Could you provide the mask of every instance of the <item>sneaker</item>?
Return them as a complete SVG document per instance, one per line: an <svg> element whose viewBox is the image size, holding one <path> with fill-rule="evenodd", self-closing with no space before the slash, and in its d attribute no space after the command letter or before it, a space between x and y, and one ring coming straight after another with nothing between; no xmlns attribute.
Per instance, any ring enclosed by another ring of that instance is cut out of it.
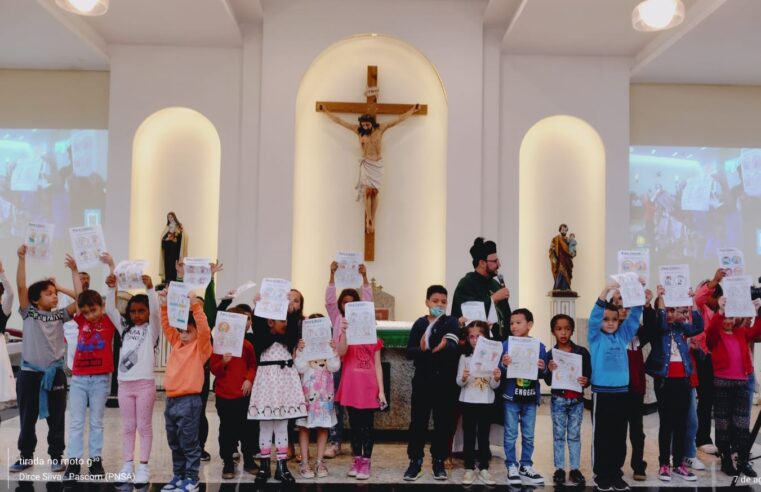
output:
<svg viewBox="0 0 761 492"><path fill-rule="evenodd" d="M102 464L102 457L93 457L90 461L91 463L89 467L89 471L90 475L95 476L93 477L101 478L105 476L105 471Z"/></svg>
<svg viewBox="0 0 761 492"><path fill-rule="evenodd" d="M662 481L671 481L671 473L668 465L664 465L660 466L659 471L658 478Z"/></svg>
<svg viewBox="0 0 761 492"><path fill-rule="evenodd" d="M494 485L497 483L496 482L491 475L488 470L489 469L481 469L478 474L479 475L479 479L486 485Z"/></svg>
<svg viewBox="0 0 761 492"><path fill-rule="evenodd" d="M519 472L519 468L515 465L509 465L507 475L507 481L509 485L521 485L522 483L521 478Z"/></svg>
<svg viewBox="0 0 761 492"><path fill-rule="evenodd" d="M438 459L434 459L432 463L432 467L433 475L435 480L447 480L448 477L443 460Z"/></svg>
<svg viewBox="0 0 761 492"><path fill-rule="evenodd" d="M183 481L183 477L175 475L169 482L162 487L161 491L165 492L178 490Z"/></svg>
<svg viewBox="0 0 761 492"><path fill-rule="evenodd" d="M356 479L359 480L366 480L370 478L371 472L371 459L362 457L361 460L359 469L357 470Z"/></svg>
<svg viewBox="0 0 761 492"><path fill-rule="evenodd" d="M526 481L532 484L544 484L544 478L531 466L521 466L519 472L521 479Z"/></svg>
<svg viewBox="0 0 761 492"><path fill-rule="evenodd" d="M566 475L564 470L558 469L554 472L553 477L553 483L558 486L563 486L565 483L566 479Z"/></svg>
<svg viewBox="0 0 761 492"><path fill-rule="evenodd" d="M64 471L66 466L62 458L60 457L53 457L55 458L51 458L51 471L55 473L60 473Z"/></svg>
<svg viewBox="0 0 761 492"><path fill-rule="evenodd" d="M614 491L621 492L627 491L631 490L629 484L620 477L617 478L612 481L612 487Z"/></svg>
<svg viewBox="0 0 761 492"><path fill-rule="evenodd" d="M327 459L332 459L339 455L341 451L340 443L336 443L330 442L328 445L324 453L323 457Z"/></svg>
<svg viewBox="0 0 761 492"><path fill-rule="evenodd" d="M751 462L747 461L742 461L738 463L737 469L739 473L747 477L752 478L756 478L758 475L753 468Z"/></svg>
<svg viewBox="0 0 761 492"><path fill-rule="evenodd" d="M73 482L78 480L81 470L80 464L78 462L79 460L72 460L72 464L71 462L67 465L63 474L62 481L67 482ZM78 461L75 464L73 461Z"/></svg>
<svg viewBox="0 0 761 492"><path fill-rule="evenodd" d="M231 479L235 478L235 465L233 460L223 462L222 479Z"/></svg>
<svg viewBox="0 0 761 492"><path fill-rule="evenodd" d="M299 472L302 477L307 479L311 479L315 477L315 475L314 471L310 467L308 462L302 461L299 465Z"/></svg>
<svg viewBox="0 0 761 492"><path fill-rule="evenodd" d="M683 463L682 465L673 468L673 474L687 481L696 481L697 477L691 472L688 469Z"/></svg>
<svg viewBox="0 0 761 492"><path fill-rule="evenodd" d="M601 477L596 477L595 479L596 485L594 489L600 492L609 492L614 490L613 483L609 480L605 478Z"/></svg>
<svg viewBox="0 0 761 492"><path fill-rule="evenodd" d="M148 464L144 463L140 463L138 467L137 472L135 473L133 482L136 484L148 484L150 481L150 470Z"/></svg>
<svg viewBox="0 0 761 492"><path fill-rule="evenodd" d="M646 473L643 471L639 471L639 470L633 472L633 479L636 481L645 481L647 478Z"/></svg>
<svg viewBox="0 0 761 492"><path fill-rule="evenodd" d="M569 478L572 484L579 486L586 486L586 480L584 476L579 469L573 469L569 474Z"/></svg>
<svg viewBox="0 0 761 492"><path fill-rule="evenodd" d="M403 479L406 481L415 481L422 476L422 459L411 459L408 467L404 474Z"/></svg>
<svg viewBox="0 0 761 492"><path fill-rule="evenodd" d="M316 474L317 478L325 478L329 475L328 470L322 460L317 460L315 464L316 464Z"/></svg>
<svg viewBox="0 0 761 492"><path fill-rule="evenodd" d="M129 483L133 481L133 474L134 470L132 461L127 461L129 462L125 462L122 468L119 472L116 477L116 481L119 483Z"/></svg>
<svg viewBox="0 0 761 492"><path fill-rule="evenodd" d="M710 444L705 444L700 446L698 449L703 452L710 455L716 455L720 454L718 448L714 445L709 443Z"/></svg>
<svg viewBox="0 0 761 492"><path fill-rule="evenodd" d="M353 459L352 467L350 469L347 473L347 476L352 477L356 477L361 464L362 458L363 457L355 456Z"/></svg>
<svg viewBox="0 0 761 492"><path fill-rule="evenodd" d="M33 465L33 458L28 458L20 457L9 467L9 471L15 473L19 473L32 467Z"/></svg>
<svg viewBox="0 0 761 492"><path fill-rule="evenodd" d="M705 470L706 468L705 464L696 457L690 458L684 458L683 463L686 466L695 470Z"/></svg>
<svg viewBox="0 0 761 492"><path fill-rule="evenodd" d="M470 485L474 482L476 475L476 474L475 470L469 469L467 470L466 470L463 478L461 483L464 485Z"/></svg>
<svg viewBox="0 0 761 492"><path fill-rule="evenodd" d="M205 462L206 462L210 461L211 457L209 453L207 451L203 450L201 452L201 456L200 461Z"/></svg>
<svg viewBox="0 0 761 492"><path fill-rule="evenodd" d="M186 478L181 482L180 482L178 486L175 490L179 492L197 492L199 489L199 480L197 479Z"/></svg>

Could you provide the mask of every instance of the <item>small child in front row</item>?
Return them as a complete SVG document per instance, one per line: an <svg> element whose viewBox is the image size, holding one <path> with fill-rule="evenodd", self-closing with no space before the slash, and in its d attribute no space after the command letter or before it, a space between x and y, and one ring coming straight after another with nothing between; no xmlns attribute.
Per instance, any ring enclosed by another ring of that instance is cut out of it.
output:
<svg viewBox="0 0 761 492"><path fill-rule="evenodd" d="M166 392L165 424L168 442L172 452L173 470L173 479L163 487L161 491L194 492L198 490L198 479L201 457L198 428L202 406L201 393L204 382L204 367L212 352L210 328L204 311L202 301L191 291L188 296L191 303L191 310L186 331L179 331L169 325L166 301L167 289L160 294L161 308L161 322L164 335L172 348L167 363L164 381Z"/></svg>
<svg viewBox="0 0 761 492"><path fill-rule="evenodd" d="M496 483L488 471L490 458L489 445L489 436L491 424L491 410L495 397L495 390L499 388L501 380L501 372L499 368L495 368L491 377L482 375L476 376L470 373L470 363L473 352L480 337L489 338L490 331L488 323L482 321L473 321L465 327L466 342L459 360L456 381L461 388L459 398L462 417L464 466L466 471L462 481L463 485L470 485L475 481L476 475L486 485L492 485ZM476 439L478 443L478 473L476 474L474 458Z"/></svg>
<svg viewBox="0 0 761 492"><path fill-rule="evenodd" d="M589 319L588 340L592 361L593 421L593 470L597 489L603 491L615 490L620 491L630 490L629 486L623 479L622 469L626 456L627 421L626 416L628 400L629 374L627 347L632 338L636 335L644 306L635 306L631 308L625 321L619 325L618 306L608 303L608 295L620 287L615 281L604 288L594 306Z"/></svg>
<svg viewBox="0 0 761 492"><path fill-rule="evenodd" d="M508 471L508 484L520 485L524 480L531 484L544 484L544 479L533 467L534 436L537 408L540 403L540 391L538 379L544 377L547 368L546 349L540 341L540 351L537 363L537 377L532 379L506 378L508 366L513 362L509 354L509 338L503 342L503 354L500 367L506 380L504 387L504 439L505 461ZM529 337L529 332L533 326L533 314L528 309L520 308L512 312L510 322L512 337ZM521 432L521 458L519 463L516 456L516 445L519 424Z"/></svg>
<svg viewBox="0 0 761 492"><path fill-rule="evenodd" d="M553 428L553 443L554 463L556 470L553 476L553 482L561 488L565 483L566 478L565 469L565 449L566 439L568 444L570 468L569 479L574 486L586 486L586 480L580 470L581 438L581 426L583 421L584 403L584 393L567 389L558 389L552 388L551 413ZM592 371L591 357L587 349L576 344L570 339L575 330L575 320L569 316L564 314L557 314L550 321L551 331L556 341L556 345L548 352L549 368L544 381L549 385L553 385L553 373L559 368L553 357L554 352L565 352L575 354L581 357L582 373L576 380L582 389L588 386Z"/></svg>
<svg viewBox="0 0 761 492"><path fill-rule="evenodd" d="M371 472L371 458L374 444L373 427L374 412L387 404L383 383L381 360L382 340L377 338L375 344L347 345L348 320L343 319L340 328L341 332L337 352L343 363L342 375L335 401L347 408L352 434L353 465L346 475L361 480L369 479Z"/></svg>
<svg viewBox="0 0 761 492"><path fill-rule="evenodd" d="M302 376L302 385L307 407L307 416L297 419L295 423L299 430L300 451L302 459L299 468L302 478L315 478L315 471L309 467L309 439L310 429L316 429L317 435L317 457L315 465L317 478L323 478L328 476L328 471L323 461L328 438L328 432L337 422L334 406L335 399L333 374L340 369L341 361L335 353L335 342L331 341L331 346L334 350L333 356L328 359L308 360L304 352L305 341L301 339L298 344L295 362L296 369ZM312 320L323 315L311 315Z"/></svg>

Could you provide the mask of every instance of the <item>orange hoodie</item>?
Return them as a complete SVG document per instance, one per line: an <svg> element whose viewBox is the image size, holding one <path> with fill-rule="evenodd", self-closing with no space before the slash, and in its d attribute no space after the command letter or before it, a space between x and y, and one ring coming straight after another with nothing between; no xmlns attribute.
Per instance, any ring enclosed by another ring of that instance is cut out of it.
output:
<svg viewBox="0 0 761 492"><path fill-rule="evenodd" d="M167 364L164 379L165 390L168 397L176 397L201 393L204 380L204 365L211 355L212 351L210 330L206 316L200 303L192 303L191 309L196 325L198 335L195 341L186 345L182 345L179 332L169 325L166 305L161 306L161 320L163 331L172 349Z"/></svg>

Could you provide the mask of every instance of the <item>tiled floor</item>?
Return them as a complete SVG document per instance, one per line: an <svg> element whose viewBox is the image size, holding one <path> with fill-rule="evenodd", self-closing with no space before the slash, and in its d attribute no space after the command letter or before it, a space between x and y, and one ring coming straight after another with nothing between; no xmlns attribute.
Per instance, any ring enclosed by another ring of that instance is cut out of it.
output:
<svg viewBox="0 0 761 492"><path fill-rule="evenodd" d="M657 438L658 418L656 413L645 417L645 428L647 436L645 458L648 463L648 480L644 482L632 482L630 468L625 468L625 477L632 485L655 487L724 487L730 484L731 479L718 471L718 462L716 458L699 454L709 469L696 473L699 478L698 483L687 483L676 478L669 484L659 481L655 475L657 462ZM381 443L376 445L373 457L373 472L369 484L401 484L401 477L407 465L406 448L403 443ZM158 401L154 409L153 426L153 451L150 464L154 483L164 482L171 478L171 455L166 442L163 413L164 401ZM534 460L536 469L545 476L546 482L550 485L553 469L551 421L549 415L549 405L541 405L537 419ZM206 409L211 429L207 450L212 454L212 460L201 465L201 480L210 483L244 483L253 482L253 476L241 471L234 480L221 481L222 464L217 455L218 446L216 441L218 421L214 406L211 401ZM121 432L119 410L108 408L105 415L106 427L104 449L104 464L107 472L117 473L121 465ZM16 417L3 421L0 427L0 449L8 450L0 456L0 479L6 484L6 479L19 480L17 475L9 474L7 464L16 458L16 443L20 423ZM307 481L328 484L349 484L357 482L345 475L350 465L349 447L344 445L344 454L337 459L326 461L331 475L326 479ZM582 470L591 484L590 444L591 420L587 412L582 431ZM450 480L446 482L433 481L430 471L430 463L426 463L424 470L425 474L416 484L458 484L463 475L462 462L455 459L456 468L450 473ZM501 460L502 454L501 446L495 444L492 448L495 456L490 469L499 484L506 484L506 470ZM46 423L42 420L37 427L39 441L37 459L48 460L44 454L47 428ZM51 478L48 465L37 465L27 472L42 479ZM308 482L298 477L296 462L291 462L290 467L299 482ZM758 411L758 407L754 407L754 418ZM754 449L761 454L761 446Z"/></svg>

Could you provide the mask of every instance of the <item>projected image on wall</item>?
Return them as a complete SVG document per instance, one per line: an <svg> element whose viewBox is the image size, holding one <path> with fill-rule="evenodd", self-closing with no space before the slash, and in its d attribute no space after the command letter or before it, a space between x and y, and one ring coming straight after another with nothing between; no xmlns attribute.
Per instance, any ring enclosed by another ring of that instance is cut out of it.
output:
<svg viewBox="0 0 761 492"><path fill-rule="evenodd" d="M630 229L633 247L649 248L653 265L689 263L693 271L694 283L713 274L718 266L717 247L737 247L744 251L746 262L746 272L755 278L761 275L761 149L692 147L632 146L630 150Z"/></svg>
<svg viewBox="0 0 761 492"><path fill-rule="evenodd" d="M29 222L55 224L52 244L55 261L62 260L64 253L70 251L68 232L69 227L101 223L104 219L105 191L107 167L107 130L54 129L0 129L0 258L9 260L15 257L18 245L22 244Z"/></svg>

